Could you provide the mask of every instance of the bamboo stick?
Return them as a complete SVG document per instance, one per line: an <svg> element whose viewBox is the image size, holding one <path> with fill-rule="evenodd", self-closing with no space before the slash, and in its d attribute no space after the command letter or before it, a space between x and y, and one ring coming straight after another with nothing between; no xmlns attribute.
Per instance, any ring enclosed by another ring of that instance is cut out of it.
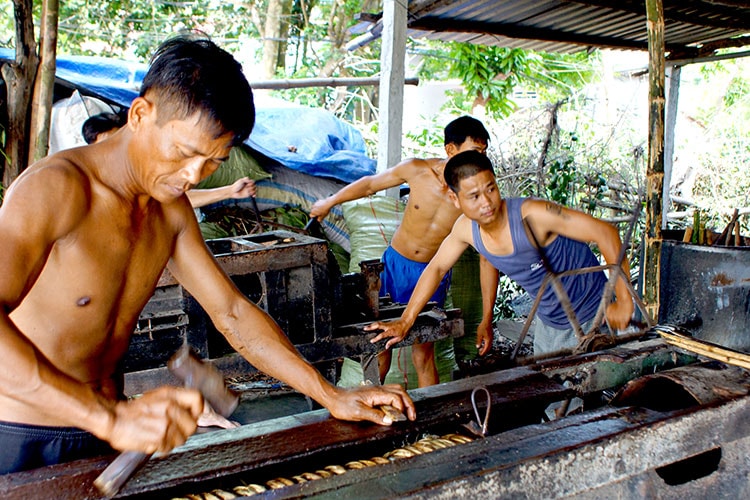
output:
<svg viewBox="0 0 750 500"><path fill-rule="evenodd" d="M677 333L664 331L659 328L658 332L665 340L668 343L703 356L747 369L750 369L750 355L708 342L683 336Z"/></svg>

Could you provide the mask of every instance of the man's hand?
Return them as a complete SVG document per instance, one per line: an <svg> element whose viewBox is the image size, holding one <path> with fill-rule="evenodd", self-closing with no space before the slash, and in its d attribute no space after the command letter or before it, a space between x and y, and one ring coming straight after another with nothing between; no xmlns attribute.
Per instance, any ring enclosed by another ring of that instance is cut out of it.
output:
<svg viewBox="0 0 750 500"><path fill-rule="evenodd" d="M364 331L383 330L370 340L371 343L375 343L386 338L390 337L385 346L386 350L404 339L412 325L401 319L388 322L375 322L364 327Z"/></svg>
<svg viewBox="0 0 750 500"><path fill-rule="evenodd" d="M327 198L316 201L312 206L309 214L311 219L317 219L320 223L329 214L331 207Z"/></svg>
<svg viewBox="0 0 750 500"><path fill-rule="evenodd" d="M337 395L327 407L333 417L338 419L356 421L369 421L383 425L391 425L394 420L377 406L390 405L403 413L412 421L416 419L416 411L412 400L401 386L394 384L381 386L368 385L349 389L337 388Z"/></svg>
<svg viewBox="0 0 750 500"><path fill-rule="evenodd" d="M182 444L194 433L197 427L197 421L203 410L203 399L197 390L174 387L162 387L148 392L139 398L124 402L118 402L114 408L112 421L107 434L99 437L109 442L113 448L120 450L140 451L150 454L157 452L165 453Z"/></svg>
<svg viewBox="0 0 750 500"><path fill-rule="evenodd" d="M493 343L494 331L492 323L483 320L477 327L477 335L476 344L480 357L488 353L491 348Z"/></svg>
<svg viewBox="0 0 750 500"><path fill-rule="evenodd" d="M629 324L633 314L634 308L633 301L629 299L624 301L618 300L609 304L606 310L606 315L610 328L616 330L624 330Z"/></svg>
<svg viewBox="0 0 750 500"><path fill-rule="evenodd" d="M243 177L234 182L230 187L230 198L235 199L242 199L257 195L256 194L256 186L255 182L247 177Z"/></svg>

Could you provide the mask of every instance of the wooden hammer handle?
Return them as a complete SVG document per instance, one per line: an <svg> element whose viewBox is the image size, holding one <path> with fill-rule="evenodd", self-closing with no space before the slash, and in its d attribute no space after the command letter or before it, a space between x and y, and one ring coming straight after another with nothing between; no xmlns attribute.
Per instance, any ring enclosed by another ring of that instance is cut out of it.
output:
<svg viewBox="0 0 750 500"><path fill-rule="evenodd" d="M143 452L127 451L119 454L111 464L95 479L94 484L100 492L110 498L115 496L132 475L148 461L151 455Z"/></svg>

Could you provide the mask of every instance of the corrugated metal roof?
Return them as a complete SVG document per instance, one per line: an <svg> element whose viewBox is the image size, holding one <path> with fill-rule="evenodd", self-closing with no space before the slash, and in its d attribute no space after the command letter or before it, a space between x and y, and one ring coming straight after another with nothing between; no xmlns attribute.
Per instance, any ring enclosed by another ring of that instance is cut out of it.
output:
<svg viewBox="0 0 750 500"><path fill-rule="evenodd" d="M456 0L417 0L408 3L408 36L447 41L457 41L551 52L574 52L595 47L647 50L647 28L644 0ZM672 59L709 55L719 48L750 45L750 2L743 0L664 0L665 29L664 34L667 51ZM377 21L370 26L368 35L351 45L358 46L380 36L382 25Z"/></svg>

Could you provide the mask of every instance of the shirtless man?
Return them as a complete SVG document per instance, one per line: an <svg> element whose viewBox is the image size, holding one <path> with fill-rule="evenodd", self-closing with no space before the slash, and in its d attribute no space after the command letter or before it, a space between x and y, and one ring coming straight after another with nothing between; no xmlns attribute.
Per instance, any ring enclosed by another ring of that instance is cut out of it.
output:
<svg viewBox="0 0 750 500"><path fill-rule="evenodd" d="M490 136L480 121L468 116L464 116L451 121L444 129L444 145L447 159L408 159L389 169L374 175L364 177L349 185L329 197L314 203L309 215L321 221L335 205L368 196L385 189L408 183L410 189L409 200L403 218L382 258L385 267L381 277L381 295L389 294L394 302L407 303L419 276L453 226L460 213L450 200L448 187L444 182L443 173L447 160L460 152L471 150L485 153ZM412 358L418 378L419 387L437 384L439 380L434 357L434 347L432 342L412 345ZM391 350L379 354L379 366L381 383L385 378L391 364ZM443 306L451 277L446 276L432 299ZM482 345L480 353L484 354L491 345L478 338L477 345Z"/></svg>
<svg viewBox="0 0 750 500"><path fill-rule="evenodd" d="M100 454L106 443L119 450L166 452L184 442L194 431L204 403L196 390L165 386L130 401L123 400L114 368L125 353L139 313L151 296L165 265L190 294L196 298L233 347L257 368L310 396L338 418L387 424L391 421L376 406L387 404L404 411L412 421L416 416L412 401L399 386L343 390L332 385L301 357L272 319L240 293L207 249L185 192L218 168L233 146L248 137L254 121L253 95L237 61L209 40L182 37L161 45L143 82L140 96L132 102L125 127L103 143L62 151L30 166L8 189L0 213L0 350L3 356L0 373L0 474Z"/></svg>
<svg viewBox="0 0 750 500"><path fill-rule="evenodd" d="M450 197L462 215L423 273L401 318L391 322L376 322L367 326L365 330L383 330L371 340L375 342L388 338L386 348L403 339L433 292L467 247L471 245L495 267L520 284L533 296L537 294L547 272L535 240L557 272L600 265L588 244L595 242L608 264L616 263L622 244L617 227L579 211L570 209L545 200L520 198L501 199L492 166L485 156L470 151L452 157L445 169L445 178L451 189ZM534 348L535 355L575 348L578 340L552 288L547 286L539 306ZM569 276L561 281L571 301L572 308L585 332L591 327L603 294L606 279L602 271ZM624 329L628 324L635 308L627 286L621 277L615 285L616 300L607 305L606 313L610 326L615 330ZM626 259L622 264L625 277L629 275L629 267Z"/></svg>

